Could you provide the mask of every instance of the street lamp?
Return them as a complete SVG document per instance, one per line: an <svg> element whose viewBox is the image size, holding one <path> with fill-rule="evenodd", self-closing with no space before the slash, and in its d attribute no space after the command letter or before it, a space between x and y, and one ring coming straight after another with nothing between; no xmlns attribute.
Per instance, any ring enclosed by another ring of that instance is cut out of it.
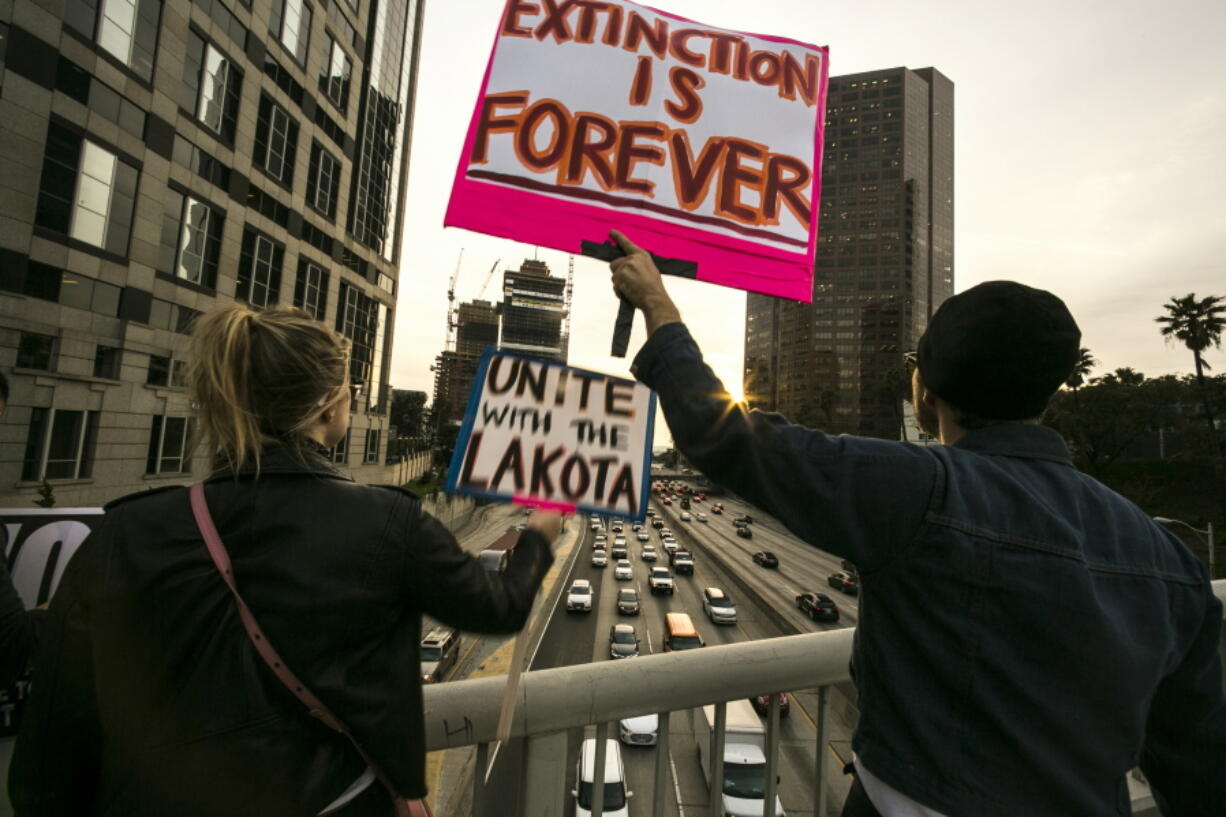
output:
<svg viewBox="0 0 1226 817"><path fill-rule="evenodd" d="M1213 535L1213 527L1211 522L1207 523L1207 528L1204 530L1198 529L1187 523L1181 520L1157 516L1153 519L1158 523L1166 525L1180 525L1199 535L1202 535L1206 537L1208 549L1208 565L1211 581L1215 579L1215 549Z"/></svg>

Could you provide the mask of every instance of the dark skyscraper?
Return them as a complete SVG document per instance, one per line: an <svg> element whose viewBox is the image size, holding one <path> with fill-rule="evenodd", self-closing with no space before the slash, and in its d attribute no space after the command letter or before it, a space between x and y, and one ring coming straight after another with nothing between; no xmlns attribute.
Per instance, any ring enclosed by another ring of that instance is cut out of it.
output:
<svg viewBox="0 0 1226 817"><path fill-rule="evenodd" d="M902 400L908 386L901 354L914 348L933 310L953 292L953 83L937 70L899 68L831 78L827 103L820 228L812 306L753 294L748 296L745 342L745 395L751 405L779 411L796 421L831 431L898 439L902 422Z"/></svg>
<svg viewBox="0 0 1226 817"><path fill-rule="evenodd" d="M352 341L350 379L362 387L348 436L332 455L362 481L389 481L385 459L391 352L411 110L423 0L14 0L0 5L0 132L6 151L0 190L0 366L9 375L13 392L0 431L0 498L24 505L48 479L59 505L98 505L125 493L205 475L210 465L189 456L192 411L183 386L188 335L194 316L230 300L258 309L297 306L339 330Z"/></svg>

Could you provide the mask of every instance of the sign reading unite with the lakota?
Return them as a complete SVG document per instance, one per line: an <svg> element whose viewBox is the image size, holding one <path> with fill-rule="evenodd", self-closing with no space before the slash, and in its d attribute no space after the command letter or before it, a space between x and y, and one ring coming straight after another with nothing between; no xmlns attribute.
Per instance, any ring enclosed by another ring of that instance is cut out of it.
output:
<svg viewBox="0 0 1226 817"><path fill-rule="evenodd" d="M482 359L451 462L446 490L555 508L614 514L640 520L645 517L656 395L645 386L634 381L496 351L491 346Z"/></svg>
<svg viewBox="0 0 1226 817"><path fill-rule="evenodd" d="M714 28L622 0L508 0L457 170L445 224L570 252L578 251L582 241L603 241L614 226L659 256L694 262L698 280L809 302L812 296L812 274L817 232L823 124L828 71L827 49L787 39Z"/></svg>

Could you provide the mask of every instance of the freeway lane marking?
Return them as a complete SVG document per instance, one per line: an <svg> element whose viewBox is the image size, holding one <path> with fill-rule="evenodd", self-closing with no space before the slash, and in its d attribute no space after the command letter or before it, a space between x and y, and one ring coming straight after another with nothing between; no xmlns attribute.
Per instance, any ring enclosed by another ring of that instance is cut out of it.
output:
<svg viewBox="0 0 1226 817"><path fill-rule="evenodd" d="M673 756L671 752L671 746L666 747L668 752L670 769L679 817L684 817L685 813L683 808L677 773ZM670 731L670 745L671 743L671 728Z"/></svg>

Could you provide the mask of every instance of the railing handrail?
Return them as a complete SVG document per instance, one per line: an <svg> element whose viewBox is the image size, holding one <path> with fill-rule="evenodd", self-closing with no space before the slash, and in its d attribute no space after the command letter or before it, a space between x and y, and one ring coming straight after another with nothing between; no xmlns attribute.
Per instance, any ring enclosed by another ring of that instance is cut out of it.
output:
<svg viewBox="0 0 1226 817"><path fill-rule="evenodd" d="M516 714L512 723L512 736L534 735L645 714L673 711L786 689L809 689L847 681L854 629L843 629L637 657L632 659L584 664L523 673L521 678ZM423 691L427 750L432 751L495 740L505 675L430 685Z"/></svg>
<svg viewBox="0 0 1226 817"><path fill-rule="evenodd" d="M813 689L850 680L849 667L854 629L842 629L638 657L630 660L599 662L527 672L521 678L511 736L534 735L645 714L668 712L780 690ZM494 741L506 676L494 676L427 686L424 691L424 702L427 751L432 751ZM1226 604L1226 579L1213 582L1213 592Z"/></svg>

